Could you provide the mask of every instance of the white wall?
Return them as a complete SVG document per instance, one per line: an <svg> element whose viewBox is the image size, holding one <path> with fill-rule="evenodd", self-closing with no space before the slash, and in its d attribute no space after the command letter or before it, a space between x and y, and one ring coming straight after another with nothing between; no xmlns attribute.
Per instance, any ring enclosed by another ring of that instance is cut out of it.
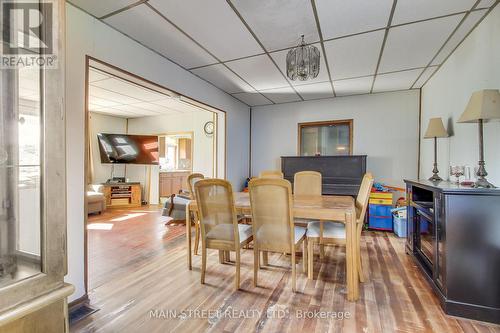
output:
<svg viewBox="0 0 500 333"><path fill-rule="evenodd" d="M213 137L206 136L204 132L204 126L206 122L213 121L214 113L207 111L201 111L197 112L189 112L176 115L171 115L135 118L129 119L128 130L128 134L144 134L151 135L181 132L193 132L193 172L199 172L209 177L213 177L213 154L214 142ZM158 168L154 167L152 170L151 186L149 198L150 203L157 203L159 200L159 181ZM135 165L127 165L127 177L134 181L139 181L144 184L145 180L144 173L145 166Z"/></svg>
<svg viewBox="0 0 500 333"><path fill-rule="evenodd" d="M97 136L98 132L99 133L125 134L127 129L127 120L124 118L100 114L91 112L90 115L89 125L90 131L90 137L92 148L93 178L91 183L96 184L105 182L111 178L111 172L112 164L105 164L101 163L99 146ZM115 177L121 177L125 176L125 165L114 165L114 171L113 173Z"/></svg>
<svg viewBox="0 0 500 333"><path fill-rule="evenodd" d="M448 178L450 164L476 166L478 159L478 133L477 124L460 124L456 122L465 109L471 94L475 91L483 89L500 89L500 5L496 7L477 27L449 58L431 79L422 89L422 137L430 118L435 117L442 117L444 122L449 125L452 137L444 139L439 139L438 161L441 177ZM484 137L486 168L489 174L488 180L500 187L500 122L491 122L484 125ZM423 139L421 149L421 166L422 178L427 178L432 174L433 152L433 141Z"/></svg>
<svg viewBox="0 0 500 333"><path fill-rule="evenodd" d="M375 174L376 180L399 186L403 184L403 178L415 178L417 173L418 129L419 95L418 91L397 92L336 98L258 107L252 108L252 175L257 175L261 171L267 169L280 169L280 156L292 156L297 155L298 123L305 122L348 119L353 119L353 152L360 155L367 154L367 169Z"/></svg>
<svg viewBox="0 0 500 333"><path fill-rule="evenodd" d="M249 135L249 111L248 107L225 93L123 35L71 5L66 4L66 100L67 144L67 178L68 264L69 270L66 280L76 286L76 292L70 297L71 301L84 295L84 209L83 205L84 189L84 125L85 121L84 104L85 78L85 56L89 55L121 68L202 102L223 110L227 112L227 177L237 188L241 186L248 173Z"/></svg>

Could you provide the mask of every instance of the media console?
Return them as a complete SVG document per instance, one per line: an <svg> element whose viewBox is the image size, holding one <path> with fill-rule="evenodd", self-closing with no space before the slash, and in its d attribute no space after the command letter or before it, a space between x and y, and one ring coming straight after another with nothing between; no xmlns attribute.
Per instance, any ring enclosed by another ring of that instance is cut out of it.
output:
<svg viewBox="0 0 500 333"><path fill-rule="evenodd" d="M447 314L500 324L500 189L480 189L459 185L445 181L436 183L426 180L405 180L407 192L408 209L406 250L411 254L439 297L443 309Z"/></svg>
<svg viewBox="0 0 500 333"><path fill-rule="evenodd" d="M106 200L106 208L118 208L137 207L141 207L141 186L139 182L135 182L133 183L102 183L104 195Z"/></svg>

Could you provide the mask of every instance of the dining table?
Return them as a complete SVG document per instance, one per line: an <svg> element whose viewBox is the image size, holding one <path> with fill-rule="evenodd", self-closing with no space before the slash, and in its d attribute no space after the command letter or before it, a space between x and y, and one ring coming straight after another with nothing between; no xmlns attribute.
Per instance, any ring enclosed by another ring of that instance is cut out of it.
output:
<svg viewBox="0 0 500 333"><path fill-rule="evenodd" d="M357 262L358 250L357 245L356 224L356 214L354 198L350 196L320 195L315 196L297 195L293 195L293 210L294 218L341 222L345 224L346 234L346 279L347 299L350 301L356 301L359 297L359 284ZM195 200L191 200L186 206L186 231L187 259L188 269L192 271L192 238L191 219L192 213L196 213L198 208ZM251 209L249 193L245 192L233 192L235 210L238 215L242 215L251 216Z"/></svg>

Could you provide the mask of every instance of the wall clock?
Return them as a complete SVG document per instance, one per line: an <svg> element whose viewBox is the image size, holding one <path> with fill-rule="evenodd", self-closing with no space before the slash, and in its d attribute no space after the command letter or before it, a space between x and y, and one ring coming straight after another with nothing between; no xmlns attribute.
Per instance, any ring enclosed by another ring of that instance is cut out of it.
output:
<svg viewBox="0 0 500 333"><path fill-rule="evenodd" d="M204 127L204 131L206 135L213 135L214 131L214 123L213 121L209 121L205 123Z"/></svg>

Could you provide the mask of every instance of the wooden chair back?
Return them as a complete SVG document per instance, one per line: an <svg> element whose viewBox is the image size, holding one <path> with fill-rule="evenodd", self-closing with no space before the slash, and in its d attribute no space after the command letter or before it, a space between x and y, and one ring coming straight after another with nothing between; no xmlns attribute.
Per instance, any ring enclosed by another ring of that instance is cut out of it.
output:
<svg viewBox="0 0 500 333"><path fill-rule="evenodd" d="M238 225L234 203L232 187L228 181L220 179L201 179L194 184L196 201L198 208L198 215L200 220L201 230L202 244L210 245L209 242L219 242L232 243L239 246L239 238Z"/></svg>
<svg viewBox="0 0 500 333"><path fill-rule="evenodd" d="M322 177L321 173L314 171L303 171L295 173L294 178L294 186L293 184L294 191L294 195L322 195Z"/></svg>
<svg viewBox="0 0 500 333"><path fill-rule="evenodd" d="M357 216L356 217L358 223L363 223L366 213L368 206L371 189L373 185L374 181L373 175L370 173L366 173L363 178L355 203Z"/></svg>
<svg viewBox="0 0 500 333"><path fill-rule="evenodd" d="M252 222L254 241L258 249L262 251L283 252L293 251L294 239L293 206L291 185L289 181L282 179L258 178L250 181L249 188L252 216Z"/></svg>
<svg viewBox="0 0 500 333"><path fill-rule="evenodd" d="M187 180L188 190L192 199L196 198L195 197L194 190L194 184L198 181L205 178L203 174L199 173L192 173L188 176Z"/></svg>
<svg viewBox="0 0 500 333"><path fill-rule="evenodd" d="M277 170L267 170L260 172L259 177L260 178L281 179L285 178L284 177L283 173L281 171Z"/></svg>

